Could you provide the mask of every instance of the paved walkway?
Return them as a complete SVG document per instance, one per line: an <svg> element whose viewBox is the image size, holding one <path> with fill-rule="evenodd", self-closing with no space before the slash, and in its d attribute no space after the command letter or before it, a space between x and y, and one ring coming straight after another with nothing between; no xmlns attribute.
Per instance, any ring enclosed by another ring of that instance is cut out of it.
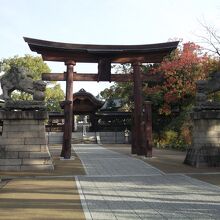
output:
<svg viewBox="0 0 220 220"><path fill-rule="evenodd" d="M77 154L81 160L83 164L86 171L87 175L92 176L135 176L156 175L161 174L161 171L153 167L138 159L134 158L106 149L96 144L91 145L74 145L74 150Z"/></svg>
<svg viewBox="0 0 220 220"><path fill-rule="evenodd" d="M108 150L97 145L76 145L74 149L82 161L86 170L87 176L77 176L77 185L80 192L81 201L83 206L86 219L118 220L127 219L208 219L219 219L220 213L220 188L216 186L193 179L184 175L164 174L155 168L140 160Z"/></svg>

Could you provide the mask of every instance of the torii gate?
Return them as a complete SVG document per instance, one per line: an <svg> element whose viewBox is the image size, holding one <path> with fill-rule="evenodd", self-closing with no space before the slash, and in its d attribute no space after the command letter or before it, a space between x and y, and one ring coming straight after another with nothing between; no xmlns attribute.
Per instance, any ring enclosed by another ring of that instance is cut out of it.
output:
<svg viewBox="0 0 220 220"><path fill-rule="evenodd" d="M146 75L142 75L140 68L141 63L158 63L173 50L177 48L178 41L155 44L139 45L101 45L79 44L72 44L48 41L24 37L25 42L27 42L31 50L41 54L44 61L53 61L64 62L67 68L67 71L63 73L45 73L42 75L42 79L48 81L66 81L66 94L64 110L64 115L65 119L62 151L61 156L68 160L71 156L72 121L73 113L72 111L73 107L72 101L73 89L73 81L107 81L124 82L133 81L134 85L134 113L132 141L132 153L140 155L145 155L145 151L142 142L142 117L143 113L142 90L142 80L148 80L152 81L160 79L158 75L152 76ZM75 73L74 69L76 62L94 63L98 63L98 73L92 74ZM133 74L111 74L111 63L131 63L133 66ZM145 112L147 110L148 103L146 104Z"/></svg>

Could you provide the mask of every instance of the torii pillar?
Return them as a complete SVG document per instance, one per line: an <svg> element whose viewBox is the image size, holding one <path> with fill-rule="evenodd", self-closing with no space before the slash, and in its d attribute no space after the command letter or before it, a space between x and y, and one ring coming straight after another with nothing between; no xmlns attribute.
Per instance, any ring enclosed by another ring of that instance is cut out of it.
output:
<svg viewBox="0 0 220 220"><path fill-rule="evenodd" d="M73 75L74 71L75 61L71 60L70 61L66 61L65 64L67 66L67 70L65 75L66 81L66 98L64 104L64 125L63 144L61 154L60 156L64 158L65 159L70 159L71 155L71 146L72 134L73 114Z"/></svg>
<svg viewBox="0 0 220 220"><path fill-rule="evenodd" d="M133 68L133 83L134 81L133 88L134 106L133 123L133 127L132 132L133 130L132 139L133 139L132 144L132 148L131 153L134 154L141 155L145 155L145 151L143 147L142 129L142 120L143 110L142 91L142 87L141 70L140 65L141 67L141 63L137 62L132 64Z"/></svg>

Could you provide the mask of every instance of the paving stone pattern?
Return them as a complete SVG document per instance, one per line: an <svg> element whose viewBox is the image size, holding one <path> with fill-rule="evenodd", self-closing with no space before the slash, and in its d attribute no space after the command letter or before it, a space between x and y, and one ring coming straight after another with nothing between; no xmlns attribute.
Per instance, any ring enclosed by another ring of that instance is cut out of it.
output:
<svg viewBox="0 0 220 220"><path fill-rule="evenodd" d="M130 219L134 220L139 219L220 219L220 188L204 182L182 175L171 174L167 175L161 172L140 160L130 157L108 150L97 145L80 145L73 148L77 153L84 164L87 172L87 176L78 176L78 185L85 214L87 219L126 220Z"/></svg>
<svg viewBox="0 0 220 220"><path fill-rule="evenodd" d="M129 157L125 155L120 154L104 148L95 144L93 145L79 145L73 149L77 153L85 167L87 175L92 176L122 176L126 175L127 176L150 175L154 175L161 174L161 172L155 168L138 159Z"/></svg>

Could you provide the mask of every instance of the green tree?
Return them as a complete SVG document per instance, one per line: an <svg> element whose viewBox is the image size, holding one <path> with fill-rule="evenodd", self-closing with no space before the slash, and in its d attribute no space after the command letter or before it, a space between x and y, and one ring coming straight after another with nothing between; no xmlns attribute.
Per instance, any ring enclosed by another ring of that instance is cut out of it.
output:
<svg viewBox="0 0 220 220"><path fill-rule="evenodd" d="M104 89L100 94L102 98L107 99L111 99L118 98L123 99L123 103L122 110L128 111L132 111L133 105L133 83L131 82L123 82L119 83L116 83L112 86L109 88ZM114 69L117 74L132 74L133 69L131 65L132 64L124 64L122 65L117 65L113 66ZM147 64L149 65L142 65L141 68L142 73L146 73L154 66L151 64ZM146 83L144 81L143 84L143 88L144 88Z"/></svg>
<svg viewBox="0 0 220 220"><path fill-rule="evenodd" d="M42 58L38 56L25 55L24 57L15 56L11 58L5 58L0 61L0 68L1 72L3 72L7 74L7 72L11 67L12 65L19 66L27 68L30 72L30 74L33 78L33 79L37 80L41 79L41 74L45 72L46 73L51 72L51 71L47 64L43 62Z"/></svg>
<svg viewBox="0 0 220 220"><path fill-rule="evenodd" d="M61 111L60 105L60 101L63 101L64 99L64 93L60 86L60 84L56 84L51 87L46 89L46 96L45 100L47 104L47 107L48 111L52 111L59 112Z"/></svg>
<svg viewBox="0 0 220 220"><path fill-rule="evenodd" d="M9 71L12 66L23 67L24 67L29 71L29 75L35 80L40 80L41 78L42 73L47 73L51 72L51 71L47 64L43 62L42 58L38 56L25 55L24 57L15 56L11 58L5 58L1 60L0 61L0 72L3 72L5 75ZM56 84L49 82L50 87L46 89L46 97L45 99L47 107L49 111L61 111L61 110L58 105L59 101L60 101L64 99L64 94L60 86ZM31 100L32 96L23 92L18 91L14 91L12 94L12 99L17 100Z"/></svg>

